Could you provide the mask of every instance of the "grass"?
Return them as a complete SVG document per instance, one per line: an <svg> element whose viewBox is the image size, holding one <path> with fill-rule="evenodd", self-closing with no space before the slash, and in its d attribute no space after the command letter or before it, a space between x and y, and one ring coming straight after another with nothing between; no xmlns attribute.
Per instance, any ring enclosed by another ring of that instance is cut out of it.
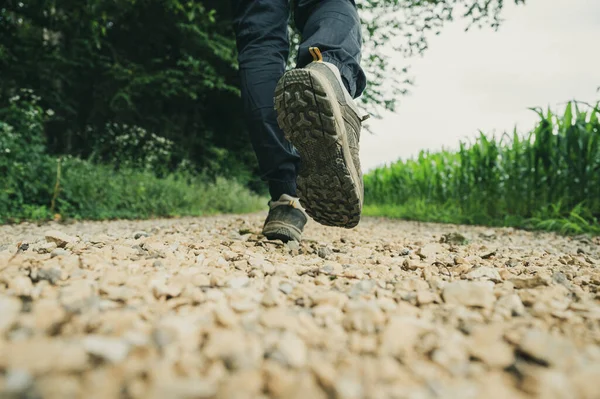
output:
<svg viewBox="0 0 600 399"><path fill-rule="evenodd" d="M134 219L158 217L194 216L218 213L243 213L257 210L266 206L266 200L233 179L210 179L204 176L194 176L189 172L173 172L164 177L159 176L167 173L161 161L146 162L143 167L127 161L132 155L114 148L116 160L123 166L119 168L106 164L100 164L70 156L58 158L47 153L44 129L45 112L38 104L39 98L30 90L22 90L19 95L10 99L7 106L0 108L0 223L11 223L25 220L72 219ZM169 148L157 147L145 154L147 159L156 158L156 150L168 154ZM157 174L157 170L163 169L163 173Z"/></svg>
<svg viewBox="0 0 600 399"><path fill-rule="evenodd" d="M162 179L149 172L130 169L122 169L117 172L109 166L95 164L75 158L69 158L59 163L53 160L57 173L53 174L51 181L46 181L38 188L36 197L28 196L29 200L21 202L19 206L0 216L0 222L16 223L25 220L46 220L54 218L69 219L105 220L116 219L143 219L157 217L200 216L218 213L247 213L266 207L266 199L255 194L236 181L218 178L214 181L201 177L194 177L175 174Z"/></svg>
<svg viewBox="0 0 600 399"><path fill-rule="evenodd" d="M458 151L421 152L417 158L396 162L388 167L378 168L365 176L365 214L425 221L519 227L560 232L564 234L600 233L600 127L598 106L581 109L578 103L569 103L561 116L535 108L541 120L529 134L521 135L514 131L511 135L505 134L499 138L488 136L483 133L472 143L461 142Z"/></svg>

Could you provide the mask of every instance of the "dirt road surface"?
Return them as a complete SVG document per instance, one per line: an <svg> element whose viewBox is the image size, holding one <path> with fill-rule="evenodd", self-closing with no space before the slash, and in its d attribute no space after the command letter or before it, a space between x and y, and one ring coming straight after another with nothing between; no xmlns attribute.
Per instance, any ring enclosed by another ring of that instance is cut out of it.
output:
<svg viewBox="0 0 600 399"><path fill-rule="evenodd" d="M356 230L341 230L309 224L302 244L265 241L259 234L264 214L166 220L0 226L0 398L401 398L600 398L600 239L582 237L569 238L514 230L365 219Z"/></svg>

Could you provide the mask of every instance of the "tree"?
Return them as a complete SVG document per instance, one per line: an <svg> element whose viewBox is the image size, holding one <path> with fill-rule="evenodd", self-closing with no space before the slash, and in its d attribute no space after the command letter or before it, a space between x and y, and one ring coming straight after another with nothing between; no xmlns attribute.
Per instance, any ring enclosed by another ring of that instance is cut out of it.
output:
<svg viewBox="0 0 600 399"><path fill-rule="evenodd" d="M70 154L119 165L124 162L144 165L146 148L157 148L147 143L158 135L169 142L170 157L156 168L158 173L165 173L179 166L186 160L192 160L194 169L220 174L242 175L247 181L256 165L245 131L239 99L236 54L229 2L221 0L6 0L0 8L0 107L8 108L9 101L21 88L32 89L41 99L39 104L47 113L44 127L49 153ZM426 51L428 34L439 33L445 23L459 13L468 17L472 24L499 26L503 0L356 0L363 23L365 48L364 65L371 79L362 100L373 114L382 108L394 110L398 96L406 92L411 84L407 68L391 65L386 58L389 51L399 51L408 56Z"/></svg>
<svg viewBox="0 0 600 399"><path fill-rule="evenodd" d="M488 26L497 30L502 22L501 16L505 0L356 0L363 26L365 50L365 68L370 78L367 89L363 97L363 104L376 116L382 108L393 111L400 96L407 93L412 82L408 74L409 69L408 64L401 67L389 64L388 58L390 51L399 52L408 57L424 53L428 47L428 36L440 34L445 24L454 20L457 15L466 19L468 23L465 29ZM525 4L525 0L508 0L518 4Z"/></svg>

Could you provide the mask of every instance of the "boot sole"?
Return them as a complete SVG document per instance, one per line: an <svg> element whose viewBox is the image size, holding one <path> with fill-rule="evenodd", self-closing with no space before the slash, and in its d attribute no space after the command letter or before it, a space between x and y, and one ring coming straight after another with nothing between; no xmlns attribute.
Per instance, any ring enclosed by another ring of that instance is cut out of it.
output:
<svg viewBox="0 0 600 399"><path fill-rule="evenodd" d="M301 154L301 168L297 179L298 193L301 204L313 219L322 225L351 228L359 224L362 206L359 190L359 176L354 165L347 140L341 105L336 97L335 92L326 78L320 76L316 72L304 69L298 69L287 72L278 83L275 93L275 107L278 114L278 123L287 138Z"/></svg>

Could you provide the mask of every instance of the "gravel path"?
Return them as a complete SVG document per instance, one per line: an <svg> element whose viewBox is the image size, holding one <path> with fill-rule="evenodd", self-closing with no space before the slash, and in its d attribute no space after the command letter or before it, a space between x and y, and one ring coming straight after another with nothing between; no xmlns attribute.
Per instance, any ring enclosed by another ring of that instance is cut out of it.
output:
<svg viewBox="0 0 600 399"><path fill-rule="evenodd" d="M310 224L302 244L267 241L258 235L264 214L152 221L0 226L0 397L5 398L413 398L600 398L600 238L570 238L512 230L367 219L355 230L340 230Z"/></svg>

